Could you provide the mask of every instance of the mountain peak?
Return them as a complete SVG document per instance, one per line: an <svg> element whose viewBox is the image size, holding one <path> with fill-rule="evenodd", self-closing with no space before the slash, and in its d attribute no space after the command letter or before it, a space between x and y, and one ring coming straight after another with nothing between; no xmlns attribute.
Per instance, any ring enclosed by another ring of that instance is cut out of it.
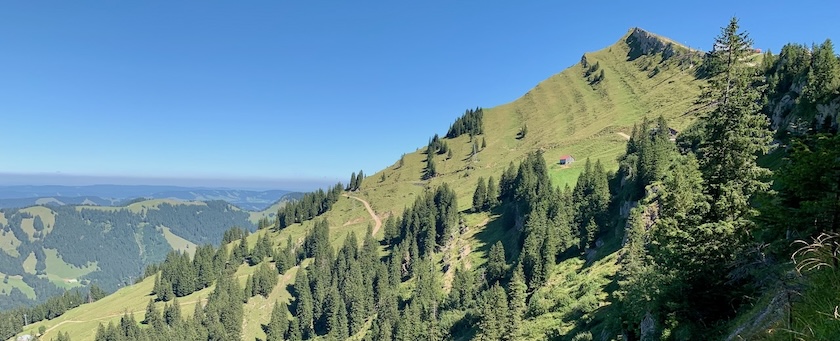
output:
<svg viewBox="0 0 840 341"><path fill-rule="evenodd" d="M632 27L622 40L630 47L630 52L629 56L631 60L639 57L643 55L652 55L661 53L664 59L668 59L677 53L686 51L691 53L691 49L670 39L650 32L638 27Z"/></svg>

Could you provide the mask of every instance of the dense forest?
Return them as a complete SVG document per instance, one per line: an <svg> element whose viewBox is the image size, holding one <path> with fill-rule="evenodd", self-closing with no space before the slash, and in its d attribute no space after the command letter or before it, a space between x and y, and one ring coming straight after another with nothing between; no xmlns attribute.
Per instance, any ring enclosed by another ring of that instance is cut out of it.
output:
<svg viewBox="0 0 840 341"><path fill-rule="evenodd" d="M311 219L329 210L338 199L344 188L340 182L327 191L320 189L314 192L304 194L301 198L296 201L287 203L277 214L276 224L278 228L284 228L295 223L300 223ZM360 171L358 176L354 173L351 179L351 183L347 190L355 190L360 186L362 179L362 172Z"/></svg>
<svg viewBox="0 0 840 341"><path fill-rule="evenodd" d="M519 340L522 321L548 312L534 294L551 280L552 269L566 259L580 258L591 265L605 239L616 241L619 267L607 307L578 296L575 333L546 335L547 339L592 340L597 338L698 340L725 339L732 319L756 304L759 297L785 298L788 318L779 338L830 340L840 335L836 295L840 287L840 144L836 109L840 99L840 61L830 40L810 48L794 44L786 45L779 54L756 54L749 37L734 18L721 31L696 74L709 82L698 101L705 110L674 142L665 118L646 119L635 125L616 172L588 159L573 188L553 186L543 152L532 151L518 164L511 163L490 179L477 178L469 211L498 213L506 231L519 237L496 241L489 249L483 267L455 267L450 289L444 290L441 267L454 240L467 229L455 192L446 182L429 189L401 212L385 220L383 240L375 240L370 227L362 238L351 233L337 250L330 243L330 225L318 216L330 209L344 190L358 190L361 176L352 175L350 184L308 194L300 201L280 210L276 224L260 224L280 231L294 223L316 219L301 244L290 239L279 245L264 235L249 249L246 229L228 229L222 237L228 247L201 246L193 257L174 251L144 273L157 279L143 322L126 313L118 324L100 325L96 340L240 340L244 302L256 295L268 297L279 276L298 266L290 304L275 304L264 330L268 340L344 340L353 335L365 340ZM464 133L483 134L480 108L459 118L445 138L433 137L425 151L428 159L448 148L445 140ZM176 299L216 283L206 305L197 304L192 318L183 317ZM243 286L232 275L241 264L258 267ZM609 308L613 321L597 321L588 312ZM425 179L436 175L432 161L426 161ZM157 311L155 300L165 302L163 312Z"/></svg>

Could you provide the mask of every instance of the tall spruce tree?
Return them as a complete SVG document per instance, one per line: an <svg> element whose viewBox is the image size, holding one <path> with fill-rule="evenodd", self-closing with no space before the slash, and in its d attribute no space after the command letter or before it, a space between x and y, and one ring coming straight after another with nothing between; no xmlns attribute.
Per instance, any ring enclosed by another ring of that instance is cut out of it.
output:
<svg viewBox="0 0 840 341"><path fill-rule="evenodd" d="M438 174L436 165L434 159L433 154L427 154L426 167L424 171L424 178L426 179L430 179L434 177Z"/></svg>
<svg viewBox="0 0 840 341"><path fill-rule="evenodd" d="M488 290L483 294L485 295L481 311L481 320L479 324L479 331L477 339L484 341L491 341L502 340L505 335L509 334L509 330L508 301L507 296L504 289L496 283Z"/></svg>
<svg viewBox="0 0 840 341"><path fill-rule="evenodd" d="M488 256L488 259L486 267L486 273L488 282L492 284L502 279L504 276L507 269L507 265L505 259L505 250L501 241L498 241L491 246Z"/></svg>
<svg viewBox="0 0 840 341"><path fill-rule="evenodd" d="M365 177L365 176L362 170L361 169L358 173L356 181L356 183L353 190L355 191L360 189L362 184Z"/></svg>
<svg viewBox="0 0 840 341"><path fill-rule="evenodd" d="M313 336L313 325L314 313L313 300L311 290L309 283L309 278L305 269L301 268L298 273L294 285L294 289L296 293L297 300L296 304L295 315L298 325L297 329L302 337L302 338L306 339Z"/></svg>
<svg viewBox="0 0 840 341"><path fill-rule="evenodd" d="M814 45L812 51L811 64L808 73L807 84L803 90L803 95L812 107L811 109L815 110L814 106L819 103L825 103L835 98L840 92L840 63L840 59L836 56L832 40L828 39L819 45Z"/></svg>
<svg viewBox="0 0 840 341"><path fill-rule="evenodd" d="M486 207L487 191L485 184L485 181L483 177L479 177L476 188L473 195L473 211L476 212L482 211Z"/></svg>
<svg viewBox="0 0 840 341"><path fill-rule="evenodd" d="M357 177L355 172L354 171L351 175L351 177L348 185L346 189L348 191L353 191L356 186L357 182Z"/></svg>
<svg viewBox="0 0 840 341"><path fill-rule="evenodd" d="M508 332L505 336L505 340L517 340L519 329L522 323L526 309L527 286L525 282L523 269L520 262L514 271L509 286L509 311L510 319Z"/></svg>
<svg viewBox="0 0 840 341"><path fill-rule="evenodd" d="M499 204L499 194L498 185L493 176L489 176L487 187L487 192L486 199L484 203L485 205L485 209L491 209Z"/></svg>
<svg viewBox="0 0 840 341"><path fill-rule="evenodd" d="M771 172L757 164L757 157L767 151L770 143L771 137L766 116L761 113L759 104L760 94L756 86L757 78L756 71L749 63L748 58L752 52L752 41L747 33L739 31L738 18L732 18L727 26L722 28L720 35L715 40L715 50L709 57L718 68L711 76L703 97L713 104L713 109L701 118L707 135L700 147L700 167L708 184L707 191L713 204L710 214L712 220L735 221L751 217L755 211L749 206L753 196L769 189L768 178Z"/></svg>
<svg viewBox="0 0 840 341"><path fill-rule="evenodd" d="M288 328L289 323L287 316L286 309L281 305L279 301L276 301L273 307L269 323L265 327L266 337L266 341L281 341L285 340L285 334Z"/></svg>

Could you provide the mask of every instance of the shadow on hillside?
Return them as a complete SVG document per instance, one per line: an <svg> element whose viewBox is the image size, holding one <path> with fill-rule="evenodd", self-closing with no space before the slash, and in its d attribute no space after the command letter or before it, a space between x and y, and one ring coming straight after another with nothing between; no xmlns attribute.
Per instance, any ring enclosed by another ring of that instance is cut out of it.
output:
<svg viewBox="0 0 840 341"><path fill-rule="evenodd" d="M594 337L605 335L608 337L617 335L610 335L605 333L619 331L621 330L619 315L616 317L617 311L612 303L609 303L589 312L576 311L563 319L566 322L573 322L575 326L564 335L550 335L548 340L574 340L579 333L589 332ZM613 280L610 285L616 282ZM605 287L605 291L613 292L609 291Z"/></svg>
<svg viewBox="0 0 840 341"><path fill-rule="evenodd" d="M584 257L585 262L582 270L590 267L594 264L611 255L621 249L621 239L624 236L617 236L613 233L610 235L606 235L602 236L602 240L605 240L604 244L600 247L594 250L589 251ZM578 250L580 248L572 248Z"/></svg>
<svg viewBox="0 0 840 341"><path fill-rule="evenodd" d="M502 242L505 252L506 262L510 265L513 261L519 257L519 251L521 242L520 237L521 233L514 227L514 222L509 217L513 216L508 212L510 205L503 205L492 210L490 219L486 225L474 235L475 239L483 243L474 251L479 251L487 255L492 245L499 241Z"/></svg>
<svg viewBox="0 0 840 341"><path fill-rule="evenodd" d="M286 305L289 312L293 315L295 314L294 313L297 309L297 305L299 300L297 299L298 295L298 292L294 290L294 284L292 283L288 283L285 287L286 291L291 295L293 299Z"/></svg>

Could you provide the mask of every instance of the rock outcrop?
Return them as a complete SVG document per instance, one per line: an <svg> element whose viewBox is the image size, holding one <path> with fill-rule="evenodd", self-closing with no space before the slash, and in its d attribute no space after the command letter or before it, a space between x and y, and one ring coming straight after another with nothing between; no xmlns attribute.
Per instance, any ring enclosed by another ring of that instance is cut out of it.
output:
<svg viewBox="0 0 840 341"><path fill-rule="evenodd" d="M639 28L633 28L625 40L625 41L630 48L629 59L633 60L643 55L650 55L661 54L664 61L674 56L677 52L673 43L663 38Z"/></svg>

